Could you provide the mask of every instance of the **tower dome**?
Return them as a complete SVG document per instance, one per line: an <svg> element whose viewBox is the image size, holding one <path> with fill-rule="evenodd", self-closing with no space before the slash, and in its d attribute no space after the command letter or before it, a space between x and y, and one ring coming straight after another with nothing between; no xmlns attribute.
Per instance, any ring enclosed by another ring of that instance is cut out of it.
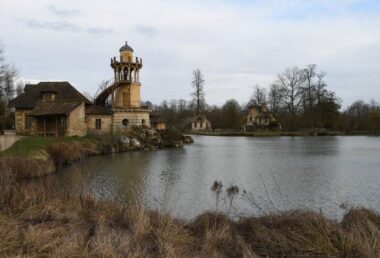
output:
<svg viewBox="0 0 380 258"><path fill-rule="evenodd" d="M125 41L125 45L120 48L119 50L120 52L125 51L133 52L134 50L128 45L127 41Z"/></svg>

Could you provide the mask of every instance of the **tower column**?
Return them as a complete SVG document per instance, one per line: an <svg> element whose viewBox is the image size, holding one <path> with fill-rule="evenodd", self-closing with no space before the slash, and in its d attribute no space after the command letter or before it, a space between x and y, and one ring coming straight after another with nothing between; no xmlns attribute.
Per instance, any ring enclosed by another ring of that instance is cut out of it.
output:
<svg viewBox="0 0 380 258"><path fill-rule="evenodd" d="M115 87L111 86L112 87L111 92L111 99L112 103L111 104L113 109L114 105L114 88Z"/></svg>

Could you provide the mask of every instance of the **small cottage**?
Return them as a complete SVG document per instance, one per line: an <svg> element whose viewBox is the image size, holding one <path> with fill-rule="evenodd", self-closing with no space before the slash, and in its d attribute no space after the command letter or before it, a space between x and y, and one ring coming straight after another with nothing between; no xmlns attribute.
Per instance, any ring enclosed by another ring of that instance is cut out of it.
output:
<svg viewBox="0 0 380 258"><path fill-rule="evenodd" d="M83 136L87 134L85 118L85 106L90 104L90 101L79 92L68 82L41 82L34 85L30 84L25 86L24 92L9 103L9 107L15 108L15 129L17 134L27 135L50 136Z"/></svg>
<svg viewBox="0 0 380 258"><path fill-rule="evenodd" d="M209 121L205 115L197 115L192 119L191 126L191 130L194 131L207 130L211 130L212 128L211 122Z"/></svg>
<svg viewBox="0 0 380 258"><path fill-rule="evenodd" d="M167 126L166 124L166 120L163 117L156 113L151 113L150 116L150 120L151 128L158 130L166 130Z"/></svg>
<svg viewBox="0 0 380 258"><path fill-rule="evenodd" d="M280 130L282 126L278 123L276 119L272 113L268 111L267 106L263 104L264 105L251 107L248 111L246 118L246 121L244 125L244 131L261 130Z"/></svg>

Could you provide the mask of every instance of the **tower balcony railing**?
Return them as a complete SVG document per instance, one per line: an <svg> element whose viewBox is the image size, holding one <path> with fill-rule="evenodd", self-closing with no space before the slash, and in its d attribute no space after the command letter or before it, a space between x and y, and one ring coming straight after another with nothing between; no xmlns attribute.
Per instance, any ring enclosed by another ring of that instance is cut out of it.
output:
<svg viewBox="0 0 380 258"><path fill-rule="evenodd" d="M111 105L113 108L128 109L144 109L148 110L150 108L144 102L140 101L113 101L113 103L111 103Z"/></svg>
<svg viewBox="0 0 380 258"><path fill-rule="evenodd" d="M118 58L116 57L111 58L111 66L125 64L129 64L142 66L143 62L142 63L142 58L138 57L131 57L127 59L125 59L121 56L120 55L120 60L116 59Z"/></svg>

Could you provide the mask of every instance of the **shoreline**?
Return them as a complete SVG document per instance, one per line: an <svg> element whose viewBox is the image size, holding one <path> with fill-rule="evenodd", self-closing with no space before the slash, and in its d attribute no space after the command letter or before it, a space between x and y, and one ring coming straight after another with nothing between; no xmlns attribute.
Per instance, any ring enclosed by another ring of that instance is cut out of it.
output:
<svg viewBox="0 0 380 258"><path fill-rule="evenodd" d="M237 137L314 137L337 136L380 136L380 132L352 132L348 133L340 131L322 132L316 132L298 131L294 132L270 131L257 131L253 132L233 131L201 131L197 132L191 131L186 133L190 135L210 136L214 136Z"/></svg>
<svg viewBox="0 0 380 258"><path fill-rule="evenodd" d="M134 130L133 135L105 135L101 137L66 137L60 138L38 137L32 136L24 137L10 148L3 152L0 152L0 168L4 170L11 167L14 173L18 179L25 179L41 177L54 173L61 167L65 166L92 156L115 154L134 151L152 151L167 148L181 148L184 144L188 144L194 142L190 136L169 132L159 132L139 128Z"/></svg>

